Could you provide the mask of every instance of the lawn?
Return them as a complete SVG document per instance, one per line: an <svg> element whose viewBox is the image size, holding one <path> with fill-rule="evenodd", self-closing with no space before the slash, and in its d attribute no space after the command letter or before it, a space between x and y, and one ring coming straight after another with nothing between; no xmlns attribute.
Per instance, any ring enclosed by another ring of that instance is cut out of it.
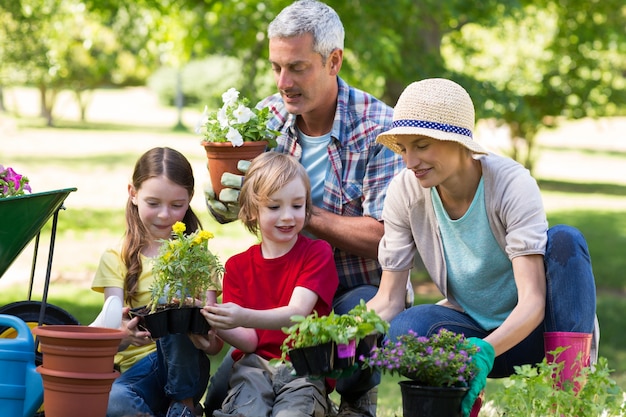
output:
<svg viewBox="0 0 626 417"><path fill-rule="evenodd" d="M85 325L94 319L102 304L102 295L88 289L100 255L106 247L118 242L123 230L123 207L126 197L126 185L135 159L151 146L171 146L182 151L192 163L199 184L192 205L206 227L217 236L213 246L224 259L248 246L255 240L239 224L219 225L210 218L202 201L202 176L206 171L206 162L198 138L191 134L152 126L125 126L115 123L115 115L85 125L61 119L62 128L43 128L37 119L8 117L0 114L0 135L11 141L12 147L3 151L1 164L19 167L18 172L28 174L35 189L44 190L77 186L78 191L69 197L64 212L60 214L49 296L49 302L63 308ZM607 358L620 385L626 390L626 333L622 331L621 319L626 307L624 279L626 238L626 145L623 134L610 137L588 134L586 125L572 127L565 125L560 136L545 136L535 172L544 196L550 224L566 223L578 227L587 238L595 272L597 288L597 312L601 325L600 355ZM0 306L27 299L32 247L30 244L0 281ZM379 389L379 417L401 416L398 378L384 376ZM46 255L45 251L39 255L33 299L41 297ZM414 283L419 290L427 287L423 276L415 275ZM487 401L490 391L500 389L502 380L488 382ZM42 231L42 241L46 243L51 229L48 224ZM416 302L433 301L433 295L418 296ZM585 135L595 142L583 141Z"/></svg>

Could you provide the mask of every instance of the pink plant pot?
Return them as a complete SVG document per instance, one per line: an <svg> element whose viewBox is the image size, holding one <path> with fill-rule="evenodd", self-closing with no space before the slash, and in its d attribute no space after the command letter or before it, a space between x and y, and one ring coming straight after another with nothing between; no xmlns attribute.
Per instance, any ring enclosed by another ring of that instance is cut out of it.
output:
<svg viewBox="0 0 626 417"><path fill-rule="evenodd" d="M560 389L565 381L573 381L580 373L583 368L590 366L590 362L591 334L570 332L544 332L544 346L548 363L559 363L563 362L563 368L556 383ZM551 352L559 347L564 347L567 349L555 357ZM581 388L579 383L575 383L575 390L577 391Z"/></svg>

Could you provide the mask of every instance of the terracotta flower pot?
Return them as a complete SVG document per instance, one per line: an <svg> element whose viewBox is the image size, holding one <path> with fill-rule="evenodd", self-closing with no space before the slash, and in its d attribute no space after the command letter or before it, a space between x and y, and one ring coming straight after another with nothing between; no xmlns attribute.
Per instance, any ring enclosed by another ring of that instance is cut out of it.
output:
<svg viewBox="0 0 626 417"><path fill-rule="evenodd" d="M204 146L208 160L207 166L210 176L211 183L216 196L219 198L220 191L224 188L221 183L222 174L227 172L239 175L244 174L236 168L239 160L251 160L267 150L268 141L244 142L242 146L234 146L229 142L209 142L203 141L202 144Z"/></svg>
<svg viewBox="0 0 626 417"><path fill-rule="evenodd" d="M47 369L43 365L36 368L41 373L43 380L45 413L46 417L82 417L86 416L95 417L105 417L107 409L110 390L113 382L121 373L114 371L103 373L90 373L70 372Z"/></svg>
<svg viewBox="0 0 626 417"><path fill-rule="evenodd" d="M42 353L42 365L36 368L43 380L45 413L47 417L81 417L87 415L94 417L106 417L109 393L114 379L120 375L114 368L114 357L125 332L121 330L77 325L48 325L35 327L32 332L37 336Z"/></svg>
<svg viewBox="0 0 626 417"><path fill-rule="evenodd" d="M42 353L42 364L47 370L78 372L111 373L114 369L114 358L124 334L122 330L74 325L48 325L35 327L32 332L38 337L40 349Z"/></svg>

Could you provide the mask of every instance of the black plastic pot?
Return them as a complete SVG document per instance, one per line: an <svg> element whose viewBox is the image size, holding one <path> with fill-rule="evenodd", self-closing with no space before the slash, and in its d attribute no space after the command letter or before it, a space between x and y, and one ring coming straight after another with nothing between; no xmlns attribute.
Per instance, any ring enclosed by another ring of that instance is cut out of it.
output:
<svg viewBox="0 0 626 417"><path fill-rule="evenodd" d="M324 344L294 349L289 352L289 355L293 362L293 356L298 357L298 355L302 355L306 362L306 370L299 364L300 371L294 367L298 376L302 376L313 375L313 376L326 374L333 370L335 347L334 343L329 342Z"/></svg>
<svg viewBox="0 0 626 417"><path fill-rule="evenodd" d="M206 335L211 328L210 324L206 321L205 317L201 313L201 307L192 307L191 318L189 329L190 332L194 334L199 334Z"/></svg>
<svg viewBox="0 0 626 417"><path fill-rule="evenodd" d="M356 341L354 340L346 345L340 344L336 344L335 346L333 366L333 370L344 370L350 368L354 365L355 361L356 349Z"/></svg>

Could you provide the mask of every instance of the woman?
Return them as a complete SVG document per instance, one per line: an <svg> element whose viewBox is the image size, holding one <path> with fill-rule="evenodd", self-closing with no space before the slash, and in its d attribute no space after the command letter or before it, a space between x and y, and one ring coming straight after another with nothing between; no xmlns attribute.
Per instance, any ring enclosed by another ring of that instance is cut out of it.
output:
<svg viewBox="0 0 626 417"><path fill-rule="evenodd" d="M407 168L394 178L388 190L383 213L385 232L379 247L379 258L383 271L379 292L367 305L392 323L389 336L393 339L411 329L427 337L443 328L464 334L481 349L475 358L481 369L473 381L463 404L463 413L467 416L487 377L504 377L512 374L516 365L538 363L544 358L544 333L567 332L572 338L593 332L595 320L595 284L587 247L583 236L576 229L561 225L549 229L538 186L527 170L513 160L490 153L473 140L474 108L468 93L458 84L446 79L426 79L409 85L402 94L394 110L393 128L379 135L377 141L402 155ZM418 254L432 279L446 298L435 305L418 305L404 311L405 278Z"/></svg>

